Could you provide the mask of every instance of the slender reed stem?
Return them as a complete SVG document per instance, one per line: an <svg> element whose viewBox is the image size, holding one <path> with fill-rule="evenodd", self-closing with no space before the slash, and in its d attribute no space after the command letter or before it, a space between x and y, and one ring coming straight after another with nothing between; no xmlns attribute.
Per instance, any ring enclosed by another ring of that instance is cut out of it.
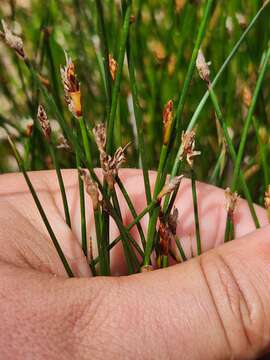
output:
<svg viewBox="0 0 270 360"><path fill-rule="evenodd" d="M59 164L58 159L53 146L52 144L49 144L49 148L50 152L55 168L57 176L61 194L63 205L65 216L66 223L71 229L71 222L69 208L66 193L63 179Z"/></svg>
<svg viewBox="0 0 270 360"><path fill-rule="evenodd" d="M235 165L236 163L236 158L237 156L231 139L228 131L226 123L223 117L222 112L218 103L218 100L214 91L212 85L209 85L209 92L213 105L215 109L216 115L219 122L222 127L227 145L228 145L229 153ZM252 198L245 179L243 173L241 169L239 169L239 175L244 194L248 203L249 208L255 225L258 229L260 226L259 221L254 207Z"/></svg>
<svg viewBox="0 0 270 360"><path fill-rule="evenodd" d="M125 199L131 213L135 220L135 217L136 219L138 215L128 194L127 190L125 189L124 185L119 177L120 176L116 176L116 182L118 185ZM146 244L146 242L143 230L139 221L136 225L142 242L143 247L145 248Z"/></svg>
<svg viewBox="0 0 270 360"><path fill-rule="evenodd" d="M108 136L107 141L107 151L110 155L112 153L113 145L113 133L117 106L120 89L120 84L121 80L124 61L125 53L126 46L128 37L130 22L131 9L133 1L129 0L127 4L126 13L125 11L123 27L121 32L120 41L119 54L117 62L118 63L118 67L117 71L114 85L112 93L112 101L109 119L107 126L107 132Z"/></svg>
<svg viewBox="0 0 270 360"><path fill-rule="evenodd" d="M183 261L187 261L187 258L184 251L180 241L178 237L175 237L175 241L180 254Z"/></svg>
<svg viewBox="0 0 270 360"><path fill-rule="evenodd" d="M23 162L18 152L14 143L9 136L9 141L19 167L24 177L30 191L37 207L40 214L52 241L55 248L66 271L69 277L74 277L73 273L64 254L58 241L50 224L43 208L35 190L27 173L24 168Z"/></svg>
<svg viewBox="0 0 270 360"><path fill-rule="evenodd" d="M134 58L132 50L131 41L129 36L127 44L127 54L128 64L130 79L130 83L133 102L134 111L136 123L136 126L138 137L139 155L141 160L145 189L147 204L151 203L151 193L149 177L145 156L146 152L145 149L145 145L143 133L142 112L139 102L139 98L137 85L135 73Z"/></svg>
<svg viewBox="0 0 270 360"><path fill-rule="evenodd" d="M76 155L76 163L78 174L79 193L80 199L80 205L81 225L81 233L82 249L86 257L87 257L88 253L87 252L87 238L86 223L85 204L84 186L83 181L80 174L81 163L77 153Z"/></svg>
<svg viewBox="0 0 270 360"><path fill-rule="evenodd" d="M195 174L193 169L191 169L191 174L192 192L193 201L194 213L195 224L196 234L197 251L197 255L201 255L201 245L200 228L199 224L198 207L197 197L196 186L196 181Z"/></svg>
<svg viewBox="0 0 270 360"><path fill-rule="evenodd" d="M106 87L105 89L107 96L107 113L109 117L109 115L111 104L111 80L109 66L109 50L107 38L105 22L104 17L104 12L103 7L102 0L95 0L98 17L98 23L99 35L101 43L102 53L102 58L104 70L104 75Z"/></svg>
<svg viewBox="0 0 270 360"><path fill-rule="evenodd" d="M231 61L241 45L246 38L248 34L254 26L256 22L260 16L269 4L270 0L267 0L260 9L254 17L243 33L238 41L235 45L223 64L214 79L212 83L212 88L214 88L218 81L221 77L228 65ZM189 123L187 130L192 130L195 126L199 118L199 116L207 101L210 95L208 90L203 97L197 107ZM180 165L180 161L179 156L182 150L180 144L177 155L174 162L173 168L171 173L171 177L176 176L179 170ZM167 202L167 196L165 202Z"/></svg>
<svg viewBox="0 0 270 360"><path fill-rule="evenodd" d="M262 58L261 68L259 72L259 76L257 82L252 100L248 113L244 126L244 128L242 132L241 139L234 169L232 183L232 191L236 191L238 179L242 160L243 159L244 151L247 139L248 133L251 123L258 97L266 72L268 64L270 57L270 44L266 52Z"/></svg>

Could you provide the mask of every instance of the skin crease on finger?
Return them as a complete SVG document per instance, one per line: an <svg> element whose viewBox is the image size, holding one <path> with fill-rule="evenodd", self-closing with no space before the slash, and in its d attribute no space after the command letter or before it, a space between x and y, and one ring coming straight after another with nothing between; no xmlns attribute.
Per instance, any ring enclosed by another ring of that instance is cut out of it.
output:
<svg viewBox="0 0 270 360"><path fill-rule="evenodd" d="M269 299L269 265L270 261L269 242L270 228L266 227L239 240L221 247L187 263L150 273L118 278L80 279L64 280L65 273L41 221L21 175L5 175L0 177L0 236L1 250L0 317L0 349L6 349L5 359L49 359L128 358L159 359L228 359L232 357L242 359L255 359L258 354L268 348L270 336L269 331L270 315L268 309ZM31 178L49 215L49 219L76 274L80 276L89 276L89 271L80 251L79 203L77 188L77 174L73 171L63 171L72 213L72 233L65 224L55 175L51 172L32 173ZM210 186L198 183L199 212L204 252L223 242L226 215L225 208L225 199L223 191ZM189 181L183 180L176 204L180 213L180 224L178 231L186 251L190 255L195 252L193 211ZM143 180L137 171L124 170L119 173L135 204L138 213L145 207ZM236 237L242 237L255 229L245 201L240 201L235 214L236 228ZM125 270L121 247L117 246L112 255L113 274L123 274ZM125 224L132 220L126 206L120 196ZM267 223L265 212L260 207L256 208L262 226ZM91 211L88 203L88 226L93 229ZM111 238L119 235L116 226L112 223ZM148 223L146 217L142 222L144 229ZM150 181L154 183L154 173Z"/></svg>

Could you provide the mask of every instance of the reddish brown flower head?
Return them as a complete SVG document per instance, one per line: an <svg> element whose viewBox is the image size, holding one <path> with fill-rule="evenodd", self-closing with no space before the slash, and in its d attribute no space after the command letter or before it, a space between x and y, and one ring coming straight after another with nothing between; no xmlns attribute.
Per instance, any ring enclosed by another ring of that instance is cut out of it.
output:
<svg viewBox="0 0 270 360"><path fill-rule="evenodd" d="M115 81L117 71L118 67L117 61L115 60L111 54L109 54L109 67L111 76L113 81Z"/></svg>
<svg viewBox="0 0 270 360"><path fill-rule="evenodd" d="M44 108L42 105L39 105L38 110L37 118L39 122L44 135L47 140L50 140L51 136L51 126Z"/></svg>
<svg viewBox="0 0 270 360"><path fill-rule="evenodd" d="M61 73L62 81L64 87L65 97L66 102L70 111L74 116L78 118L82 116L81 96L80 85L77 79L75 72L75 66L70 57L66 54L66 66L60 69Z"/></svg>
<svg viewBox="0 0 270 360"><path fill-rule="evenodd" d="M171 100L169 100L165 106L163 112L163 144L168 144L170 137L173 119L173 101Z"/></svg>

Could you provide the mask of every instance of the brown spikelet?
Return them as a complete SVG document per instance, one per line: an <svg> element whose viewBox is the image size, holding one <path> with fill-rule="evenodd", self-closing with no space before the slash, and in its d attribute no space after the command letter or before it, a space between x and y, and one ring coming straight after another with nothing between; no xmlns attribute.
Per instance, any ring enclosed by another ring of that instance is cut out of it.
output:
<svg viewBox="0 0 270 360"><path fill-rule="evenodd" d="M237 202L239 198L237 192L232 192L230 188L226 188L225 191L225 196L227 201L226 208L227 213L230 218L232 218L236 207Z"/></svg>
<svg viewBox="0 0 270 360"><path fill-rule="evenodd" d="M208 83L210 83L210 70L208 64L205 59L204 55L201 49L200 48L196 61L196 65L200 78Z"/></svg>
<svg viewBox="0 0 270 360"><path fill-rule="evenodd" d="M79 168L81 177L84 182L85 186L85 189L87 193L90 197L92 201L93 209L96 210L98 209L100 203L99 196L99 192L98 187L96 183L87 171L83 169L80 169Z"/></svg>
<svg viewBox="0 0 270 360"><path fill-rule="evenodd" d="M158 201L159 200L163 199L161 198L169 194L175 190L180 184L184 176L182 175L172 178L167 184L166 183L160 192L157 197Z"/></svg>
<svg viewBox="0 0 270 360"><path fill-rule="evenodd" d="M193 158L201 154L201 152L195 150L195 138L196 134L195 130L191 130L191 131L182 132L182 142L180 156L180 160L182 161L185 157L189 166L192 167L193 165Z"/></svg>
<svg viewBox="0 0 270 360"><path fill-rule="evenodd" d="M165 106L163 112L163 144L166 145L167 145L170 139L171 129L172 131L173 113L173 101L171 100L169 100Z"/></svg>
<svg viewBox="0 0 270 360"><path fill-rule="evenodd" d="M115 60L111 54L109 54L109 68L111 76L113 81L115 81L117 71L118 67L117 61Z"/></svg>
<svg viewBox="0 0 270 360"><path fill-rule="evenodd" d="M66 65L60 69L61 73L62 82L64 87L65 97L66 102L68 106L69 110L74 116L78 118L82 116L81 93L80 89L80 85L77 79L75 72L75 66L70 57L68 57L67 53L65 53L66 57Z"/></svg>
<svg viewBox="0 0 270 360"><path fill-rule="evenodd" d="M39 105L38 108L37 118L39 122L44 135L47 140L50 140L51 136L51 126L44 108L42 105Z"/></svg>

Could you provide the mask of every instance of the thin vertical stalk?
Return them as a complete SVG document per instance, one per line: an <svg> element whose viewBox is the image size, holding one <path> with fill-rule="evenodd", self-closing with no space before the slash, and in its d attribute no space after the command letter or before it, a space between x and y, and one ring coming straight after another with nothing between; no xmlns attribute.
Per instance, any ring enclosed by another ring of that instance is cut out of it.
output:
<svg viewBox="0 0 270 360"><path fill-rule="evenodd" d="M246 38L249 33L254 26L256 22L269 4L270 0L267 0L262 6L252 20L235 45L223 64L214 79L211 85L213 89L221 77L228 65L231 61L241 45ZM207 90L197 107L189 123L187 130L189 131L193 129L198 121L199 116L207 101L209 97L209 90ZM180 161L179 156L182 150L181 146L180 144L178 151L176 158L175 157L173 168L171 173L171 177L175 177L178 172L180 165ZM167 196L166 201L167 201Z"/></svg>
<svg viewBox="0 0 270 360"><path fill-rule="evenodd" d="M9 141L19 167L24 177L33 198L41 217L48 232L55 248L64 267L69 277L74 277L74 275L62 250L60 245L58 241L50 224L43 208L35 190L27 173L24 168L23 162L19 154L15 145L11 139L9 137Z"/></svg>
<svg viewBox="0 0 270 360"><path fill-rule="evenodd" d="M86 223L85 204L84 186L83 181L81 178L80 172L81 164L78 154L76 152L76 163L78 171L78 179L79 189L80 205L81 225L81 233L82 249L86 257L88 256L87 249L87 238Z"/></svg>
<svg viewBox="0 0 270 360"><path fill-rule="evenodd" d="M178 104L175 119L177 131L181 130L180 129L180 123L188 91L194 72L196 64L197 55L206 32L207 25L210 17L211 13L212 6L214 1L212 0L207 0L205 6L203 17L201 22L199 28L197 36L189 65L181 93Z"/></svg>
<svg viewBox="0 0 270 360"><path fill-rule="evenodd" d="M183 261L187 261L187 257L186 256L182 246L178 237L175 237L175 241L180 254Z"/></svg>
<svg viewBox="0 0 270 360"><path fill-rule="evenodd" d="M120 84L121 80L124 61L125 53L126 46L128 37L130 22L131 9L133 1L129 0L127 6L126 11L124 16L124 20L123 27L121 33L120 40L119 55L117 60L118 66L114 85L112 93L112 101L109 119L107 126L108 139L107 140L107 153L111 154L113 147L113 134L115 118L118 100L120 89Z"/></svg>
<svg viewBox="0 0 270 360"><path fill-rule="evenodd" d="M145 145L143 133L142 112L139 102L139 98L135 72L134 58L131 45L130 34L129 36L127 46L127 52L128 66L130 78L130 82L133 104L136 124L136 128L138 137L139 155L141 160L144 182L147 204L151 203L151 193L149 177L145 156L146 152L145 149Z"/></svg>
<svg viewBox="0 0 270 360"><path fill-rule="evenodd" d="M266 72L268 64L270 57L270 44L266 53L262 56L261 68L259 72L259 76L257 82L254 93L248 113L244 126L237 155L235 166L233 174L232 185L232 191L236 190L241 164L243 157L249 129L251 124L252 119L255 109L258 97Z"/></svg>
<svg viewBox="0 0 270 360"><path fill-rule="evenodd" d="M131 213L135 220L135 217L136 219L138 215L128 194L127 190L125 189L124 185L118 175L116 178L116 182L118 185L125 199ZM137 224L137 227L139 234L140 235L143 247L145 248L146 244L144 233L140 223L139 221Z"/></svg>
<svg viewBox="0 0 270 360"><path fill-rule="evenodd" d="M83 143L83 145L87 161L90 166L93 167L93 162L90 147L88 135L86 126L83 118L82 116L79 120L79 124L81 132Z"/></svg>
<svg viewBox="0 0 270 360"><path fill-rule="evenodd" d="M95 0L98 18L98 28L102 51L102 58L104 70L105 78L105 82L106 86L105 89L107 97L107 115L109 116L111 104L111 80L109 66L109 49L108 45L106 29L104 16L104 12L102 2L101 0Z"/></svg>
<svg viewBox="0 0 270 360"><path fill-rule="evenodd" d="M49 148L50 152L55 168L57 176L61 194L62 200L65 216L65 220L67 225L71 228L71 221L70 216L68 203L66 193L63 179L59 164L58 159L53 146L52 144L49 144Z"/></svg>
<svg viewBox="0 0 270 360"><path fill-rule="evenodd" d="M195 174L193 169L191 169L191 177L192 191L193 203L194 211L194 215L196 234L197 253L197 255L201 255L201 246L200 227L199 223L198 206L197 198L196 183Z"/></svg>
<svg viewBox="0 0 270 360"><path fill-rule="evenodd" d="M217 119L219 122L223 130L225 138L229 151L231 157L234 163L235 165L236 163L236 158L237 156L231 139L228 131L226 123L223 117L222 112L218 103L218 100L214 91L212 85L209 85L209 93L216 113ZM255 226L258 228L260 227L259 221L254 207L252 198L246 182L245 178L241 169L239 169L239 176L243 191L247 201Z"/></svg>

